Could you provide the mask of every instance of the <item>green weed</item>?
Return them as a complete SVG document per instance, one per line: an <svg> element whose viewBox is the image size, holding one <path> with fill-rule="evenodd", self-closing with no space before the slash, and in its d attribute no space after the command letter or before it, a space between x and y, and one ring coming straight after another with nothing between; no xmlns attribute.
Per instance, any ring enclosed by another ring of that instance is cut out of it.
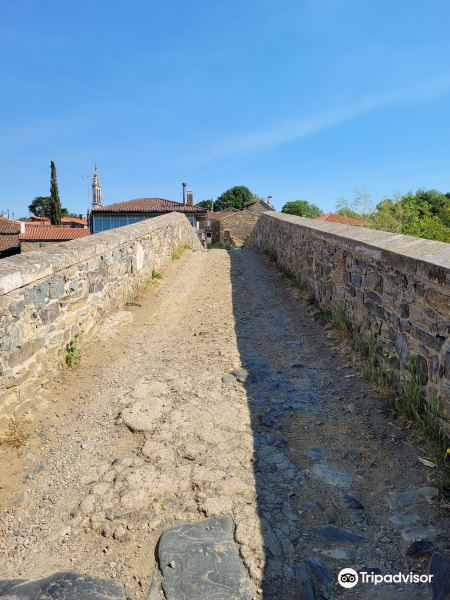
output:
<svg viewBox="0 0 450 600"><path fill-rule="evenodd" d="M66 365L70 368L75 367L78 363L80 359L81 354L81 350L77 346L77 342L80 336L80 333L76 333L74 337L66 346L66 352L65 359Z"/></svg>
<svg viewBox="0 0 450 600"><path fill-rule="evenodd" d="M209 250L218 249L228 249L228 246L223 242L216 242L209 244L208 247Z"/></svg>
<svg viewBox="0 0 450 600"><path fill-rule="evenodd" d="M172 257L171 255L172 260L176 260L180 258L186 250L191 249L191 247L188 243L184 242L174 246L172 252Z"/></svg>

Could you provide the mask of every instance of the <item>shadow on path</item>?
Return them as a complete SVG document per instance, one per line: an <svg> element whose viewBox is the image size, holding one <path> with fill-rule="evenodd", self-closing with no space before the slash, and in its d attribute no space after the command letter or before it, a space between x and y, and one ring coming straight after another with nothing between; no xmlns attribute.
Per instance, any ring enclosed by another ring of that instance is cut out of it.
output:
<svg viewBox="0 0 450 600"><path fill-rule="evenodd" d="M280 600L346 597L396 599L428 597L425 586L378 585L360 584L352 591L337 585L337 575L341 568L351 567L377 573L408 572L411 567L401 549L398 529L390 521L389 496L413 485L420 485L414 461L399 434L383 416L379 397L368 389L368 384L357 375L350 356L337 351L336 345L287 287L277 269L257 250L230 251L234 315L241 362L248 374L243 374L251 414L254 442L254 470L259 518L264 540L263 595L264 600ZM425 563L415 562L418 572L426 572Z"/></svg>

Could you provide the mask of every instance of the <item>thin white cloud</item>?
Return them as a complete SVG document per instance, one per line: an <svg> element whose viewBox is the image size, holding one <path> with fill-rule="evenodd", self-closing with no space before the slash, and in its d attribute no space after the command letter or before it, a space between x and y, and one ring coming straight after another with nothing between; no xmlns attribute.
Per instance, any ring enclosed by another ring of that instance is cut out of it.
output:
<svg viewBox="0 0 450 600"><path fill-rule="evenodd" d="M212 148L201 157L199 162L208 162L226 155L239 154L249 154L259 152L275 146L310 136L332 128L386 106L391 105L401 100L406 100L412 98L427 98L448 89L450 85L450 81L438 80L423 86L398 92L391 92L383 94L361 101L343 109L309 117L285 122L270 128L241 135Z"/></svg>

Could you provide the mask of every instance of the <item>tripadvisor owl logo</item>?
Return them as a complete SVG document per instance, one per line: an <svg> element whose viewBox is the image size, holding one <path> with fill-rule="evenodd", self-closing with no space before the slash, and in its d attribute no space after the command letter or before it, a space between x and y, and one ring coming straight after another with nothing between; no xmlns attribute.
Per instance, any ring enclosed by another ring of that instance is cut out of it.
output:
<svg viewBox="0 0 450 600"><path fill-rule="evenodd" d="M356 586L358 582L359 578L357 571L351 568L344 568L339 572L338 577L338 583L344 588L350 589Z"/></svg>

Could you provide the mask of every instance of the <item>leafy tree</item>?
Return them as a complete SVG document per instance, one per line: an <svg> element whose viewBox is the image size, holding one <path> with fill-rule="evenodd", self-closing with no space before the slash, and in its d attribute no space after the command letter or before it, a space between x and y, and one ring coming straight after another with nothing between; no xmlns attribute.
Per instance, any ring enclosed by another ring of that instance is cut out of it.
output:
<svg viewBox="0 0 450 600"><path fill-rule="evenodd" d="M433 189L429 190L419 189L415 193L410 192L404 195L395 194L392 199L385 199L378 203L375 208L370 208L369 197L367 193L359 194L351 204L344 199L339 199L337 203L339 213L365 220L372 227L376 229L415 236L450 243L450 194L445 194Z"/></svg>
<svg viewBox="0 0 450 600"><path fill-rule="evenodd" d="M51 196L39 196L35 197L33 201L28 207L29 212L34 215L40 217L51 220ZM74 217L78 217L80 214L73 212L69 212L67 208L61 207L61 216L63 217L67 216Z"/></svg>
<svg viewBox="0 0 450 600"><path fill-rule="evenodd" d="M449 197L449 201L446 205L441 208L437 216L440 220L445 226L450 228L450 195Z"/></svg>
<svg viewBox="0 0 450 600"><path fill-rule="evenodd" d="M284 213L310 218L314 218L323 214L320 208L316 204L311 204L305 200L299 200L295 201L288 202L283 206L282 211Z"/></svg>
<svg viewBox="0 0 450 600"><path fill-rule="evenodd" d="M57 180L55 163L51 160L51 177L50 200L50 220L53 225L61 225L61 215L62 209L60 201Z"/></svg>
<svg viewBox="0 0 450 600"><path fill-rule="evenodd" d="M341 197L336 200L336 208L337 214L361 220L365 220L373 211L373 203L369 193L365 190L357 190L354 198L350 203L345 197Z"/></svg>
<svg viewBox="0 0 450 600"><path fill-rule="evenodd" d="M219 196L214 205L214 210L219 211L229 207L240 209L246 204L256 201L254 196L247 186L234 186L223 193Z"/></svg>
<svg viewBox="0 0 450 600"><path fill-rule="evenodd" d="M39 196L34 198L33 202L29 205L28 209L30 213L36 216L41 217L49 218L50 212L50 204L51 200L49 196Z"/></svg>
<svg viewBox="0 0 450 600"><path fill-rule="evenodd" d="M203 207L207 209L208 210L213 210L213 205L214 203L212 199L207 199L209 200L204 200L197 203L197 206Z"/></svg>

